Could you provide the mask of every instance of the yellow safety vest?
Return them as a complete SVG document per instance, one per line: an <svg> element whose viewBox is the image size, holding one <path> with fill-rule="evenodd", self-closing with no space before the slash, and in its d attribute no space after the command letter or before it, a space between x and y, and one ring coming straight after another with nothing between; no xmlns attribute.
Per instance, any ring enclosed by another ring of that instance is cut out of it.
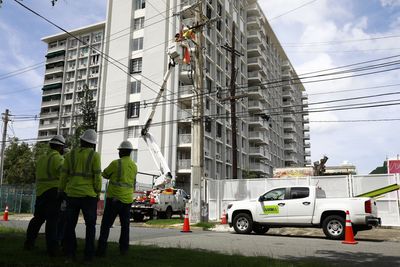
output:
<svg viewBox="0 0 400 267"><path fill-rule="evenodd" d="M112 198L116 198L122 202L127 204L132 203L133 199L133 193L135 181L137 173L137 167L135 163L128 155L117 160L112 161L108 167L103 171L102 175L105 179L109 179L109 185L107 189L107 197Z"/></svg>
<svg viewBox="0 0 400 267"><path fill-rule="evenodd" d="M101 179L101 170L100 155L91 148L79 148L71 150L68 154L66 154L61 176L60 189L66 193L70 197L83 197L87 196L94 197L98 197L101 191L102 180Z"/></svg>
<svg viewBox="0 0 400 267"><path fill-rule="evenodd" d="M36 195L39 196L48 190L52 188L58 188L59 183L60 181L61 169L63 165L64 158L60 155L58 151L51 149L49 153L40 157L37 161L36 166L36 170L35 174L36 178Z"/></svg>

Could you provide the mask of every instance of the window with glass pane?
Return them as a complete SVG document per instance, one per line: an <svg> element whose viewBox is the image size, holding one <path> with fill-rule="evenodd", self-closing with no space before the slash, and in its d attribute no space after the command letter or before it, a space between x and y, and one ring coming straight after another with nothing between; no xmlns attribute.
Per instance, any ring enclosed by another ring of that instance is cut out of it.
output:
<svg viewBox="0 0 400 267"><path fill-rule="evenodd" d="M142 58L135 58L137 59L132 59L131 62L130 71L131 75L133 73L140 73L142 70Z"/></svg>
<svg viewBox="0 0 400 267"><path fill-rule="evenodd" d="M139 37L141 38L137 38L133 39L133 51L142 50L143 48L143 37Z"/></svg>
<svg viewBox="0 0 400 267"><path fill-rule="evenodd" d="M134 20L134 30L138 30L144 28L144 17L140 17L142 18L138 18Z"/></svg>
<svg viewBox="0 0 400 267"><path fill-rule="evenodd" d="M138 138L140 137L140 133L141 129L140 126L132 126L128 128L128 138Z"/></svg>
<svg viewBox="0 0 400 267"><path fill-rule="evenodd" d="M144 9L145 7L145 0L135 0L135 4L134 8L135 10Z"/></svg>
<svg viewBox="0 0 400 267"><path fill-rule="evenodd" d="M135 81L131 82L131 85L130 94L134 94L142 92L141 91L141 81L139 80L137 81Z"/></svg>
<svg viewBox="0 0 400 267"><path fill-rule="evenodd" d="M140 107L140 102L132 102L134 103L129 103L128 108L128 112L127 114L128 118L135 118L139 117Z"/></svg>

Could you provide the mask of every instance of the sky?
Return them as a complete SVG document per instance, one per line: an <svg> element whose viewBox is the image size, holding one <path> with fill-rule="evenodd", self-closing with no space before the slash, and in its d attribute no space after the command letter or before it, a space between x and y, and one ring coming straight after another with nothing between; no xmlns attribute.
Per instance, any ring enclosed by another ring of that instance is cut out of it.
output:
<svg viewBox="0 0 400 267"><path fill-rule="evenodd" d="M376 64L397 61L400 50L399 44L400 34L400 0L258 0L298 75L309 73L382 58L388 59L351 67L352 72L345 74L349 78L318 82L321 78L310 79L304 84L309 97L310 109L348 104L395 100L400 98L397 94L400 90L399 69L368 75L353 76L364 72L353 72L354 68ZM355 164L359 174L366 174L382 164L387 157L396 157L400 152L400 143L398 139L400 131L400 121L381 121L389 119L400 119L400 109L398 105L371 108L313 113L310 114L311 156L312 163L325 155L329 157L327 165L338 165L344 162ZM41 101L41 88L43 84L44 62L47 48L40 38L60 32L56 28L30 13L11 0L4 0L0 12L0 111L4 112L7 107L13 115L34 115L39 113ZM106 20L106 0L89 0L83 1L59 0L53 8L49 0L23 0L25 4L67 30ZM15 121L10 123L8 134L23 139L37 137L38 121ZM374 97L357 100L316 105L312 103L373 95ZM16 75L15 71L24 69L30 70ZM379 98L375 95L393 93ZM374 69L369 72L385 70L386 69ZM147 0L155 3L160 0ZM389 68L397 68L397 64Z"/></svg>

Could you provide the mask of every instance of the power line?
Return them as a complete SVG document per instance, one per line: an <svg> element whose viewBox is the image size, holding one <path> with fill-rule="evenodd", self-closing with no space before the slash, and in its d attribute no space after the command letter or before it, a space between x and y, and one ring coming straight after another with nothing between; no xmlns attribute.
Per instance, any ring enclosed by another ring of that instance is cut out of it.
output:
<svg viewBox="0 0 400 267"><path fill-rule="evenodd" d="M295 8L285 12L281 14L270 19L268 19L268 21L272 21L273 20L281 17L297 10L303 7L313 3L317 1L318 0L314 0L307 2Z"/></svg>

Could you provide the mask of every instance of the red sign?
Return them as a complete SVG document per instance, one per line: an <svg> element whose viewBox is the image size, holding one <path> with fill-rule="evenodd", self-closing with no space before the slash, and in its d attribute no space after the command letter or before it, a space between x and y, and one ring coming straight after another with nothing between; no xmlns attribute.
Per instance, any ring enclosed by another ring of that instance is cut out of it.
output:
<svg viewBox="0 0 400 267"><path fill-rule="evenodd" d="M393 174L400 173L400 160L388 160L388 174Z"/></svg>

